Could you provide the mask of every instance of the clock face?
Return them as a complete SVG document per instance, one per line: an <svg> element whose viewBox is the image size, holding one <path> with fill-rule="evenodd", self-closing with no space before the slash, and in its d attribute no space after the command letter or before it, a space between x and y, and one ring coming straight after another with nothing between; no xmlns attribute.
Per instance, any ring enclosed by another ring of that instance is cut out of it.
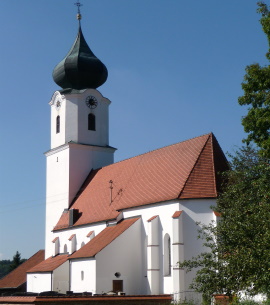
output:
<svg viewBox="0 0 270 305"><path fill-rule="evenodd" d="M60 100L58 100L55 105L57 110L58 109L61 107L61 104Z"/></svg>
<svg viewBox="0 0 270 305"><path fill-rule="evenodd" d="M93 109L97 107L98 103L97 99L93 96L89 96L85 99L87 100L85 101L87 106L91 109Z"/></svg>

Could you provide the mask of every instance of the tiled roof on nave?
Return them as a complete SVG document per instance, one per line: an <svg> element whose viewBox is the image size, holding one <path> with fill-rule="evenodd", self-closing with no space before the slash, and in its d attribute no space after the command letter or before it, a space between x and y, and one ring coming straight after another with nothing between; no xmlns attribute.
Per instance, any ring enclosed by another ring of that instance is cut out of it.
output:
<svg viewBox="0 0 270 305"><path fill-rule="evenodd" d="M177 199L204 198L216 198L221 184L221 179L218 173L228 169L228 163L214 135L211 133L159 149L116 163L110 165L97 170L92 170L70 208L78 211L78 217L73 226L77 226L92 223L114 219L118 216L121 210L136 207ZM53 230L63 229L68 227L68 213L64 212Z"/></svg>

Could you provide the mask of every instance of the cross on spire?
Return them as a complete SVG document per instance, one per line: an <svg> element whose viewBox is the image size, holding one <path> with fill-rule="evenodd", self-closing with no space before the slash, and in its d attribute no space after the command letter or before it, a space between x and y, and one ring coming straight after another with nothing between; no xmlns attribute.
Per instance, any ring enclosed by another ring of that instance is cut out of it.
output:
<svg viewBox="0 0 270 305"><path fill-rule="evenodd" d="M78 8L77 18L80 22L81 18L80 7L84 5L79 2L81 1L77 1L77 2L73 4L76 5Z"/></svg>

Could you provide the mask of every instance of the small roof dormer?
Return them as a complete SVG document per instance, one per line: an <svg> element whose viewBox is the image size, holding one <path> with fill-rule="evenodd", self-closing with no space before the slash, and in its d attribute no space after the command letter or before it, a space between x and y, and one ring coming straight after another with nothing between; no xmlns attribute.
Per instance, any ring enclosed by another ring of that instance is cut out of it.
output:
<svg viewBox="0 0 270 305"><path fill-rule="evenodd" d="M77 36L75 42L66 56L53 70L53 78L56 84L64 89L68 89L68 88L80 90L85 89L95 89L97 88L106 82L108 76L108 72L106 67L94 54L91 50L86 41L83 35L81 27L81 15L79 9L78 11L77 18L79 22L79 27Z"/></svg>

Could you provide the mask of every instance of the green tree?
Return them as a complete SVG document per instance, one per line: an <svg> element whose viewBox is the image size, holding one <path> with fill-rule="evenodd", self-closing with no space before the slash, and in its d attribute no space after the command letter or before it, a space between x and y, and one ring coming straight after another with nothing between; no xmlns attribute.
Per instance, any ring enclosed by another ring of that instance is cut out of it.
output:
<svg viewBox="0 0 270 305"><path fill-rule="evenodd" d="M261 66L256 63L246 67L246 75L244 76L244 80L242 84L242 88L244 92L243 96L239 97L238 101L240 105L248 105L248 113L241 121L245 131L249 134L245 140L246 143L252 142L256 143L261 148L260 153L264 156L270 157L270 66ZM263 2L258 2L258 11L261 15L260 21L263 29L268 39L269 47L270 45L270 11L268 6ZM270 53L269 50L266 54L267 59L270 60Z"/></svg>
<svg viewBox="0 0 270 305"><path fill-rule="evenodd" d="M240 291L245 289L249 294L265 293L270 296L270 182L270 166L268 162L260 156L256 150L250 147L244 147L237 152L235 156L231 158L231 169L225 173L226 183L225 189L218 199L217 206L215 210L221 214L220 220L217 224L203 225L201 227L199 237L204 239L204 244L207 250L196 257L182 263L179 265L189 271L194 268L200 268L197 273L191 287L197 291L202 293L208 299L213 293L224 293L231 297Z"/></svg>
<svg viewBox="0 0 270 305"><path fill-rule="evenodd" d="M0 279L4 277L7 273L8 275L9 269L9 265L10 267L11 261L9 260L0 260Z"/></svg>
<svg viewBox="0 0 270 305"><path fill-rule="evenodd" d="M21 259L21 255L17 250L16 253L13 257L13 259L10 266L9 267L10 270L8 271L11 271L17 268L24 260Z"/></svg>

